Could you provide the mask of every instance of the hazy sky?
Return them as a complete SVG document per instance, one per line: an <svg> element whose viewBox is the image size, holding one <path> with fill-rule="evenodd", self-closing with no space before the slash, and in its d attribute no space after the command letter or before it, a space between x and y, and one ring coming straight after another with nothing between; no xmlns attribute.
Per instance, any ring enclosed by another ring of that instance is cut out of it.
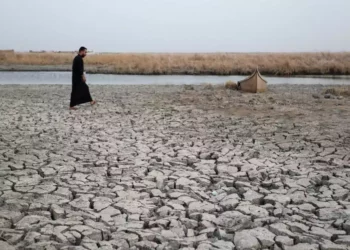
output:
<svg viewBox="0 0 350 250"><path fill-rule="evenodd" d="M31 50L76 50L81 44L94 51L133 52L276 52L286 51L290 52L299 51L350 51L350 0L189 0L0 0L0 49Z"/></svg>

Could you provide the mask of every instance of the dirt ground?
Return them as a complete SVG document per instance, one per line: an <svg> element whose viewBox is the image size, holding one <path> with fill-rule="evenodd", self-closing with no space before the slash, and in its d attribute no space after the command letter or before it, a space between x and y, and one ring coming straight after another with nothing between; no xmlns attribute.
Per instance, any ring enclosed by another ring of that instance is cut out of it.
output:
<svg viewBox="0 0 350 250"><path fill-rule="evenodd" d="M70 86L58 85L0 85L0 249L77 249L135 249L197 249L201 250L256 249L349 249L350 241L350 97L331 97L326 99L323 93L327 86L288 85L273 85L265 94L248 94L209 85L203 86L90 86L91 93L98 102L95 106L81 105L77 111L68 111Z"/></svg>

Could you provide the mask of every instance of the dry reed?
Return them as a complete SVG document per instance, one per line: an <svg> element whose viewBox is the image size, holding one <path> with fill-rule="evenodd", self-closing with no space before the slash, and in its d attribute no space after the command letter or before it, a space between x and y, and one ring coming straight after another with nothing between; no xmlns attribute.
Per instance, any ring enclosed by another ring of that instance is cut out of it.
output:
<svg viewBox="0 0 350 250"><path fill-rule="evenodd" d="M324 93L326 94L330 94L336 96L350 96L350 87L348 86L340 86L342 87L337 87L326 89Z"/></svg>
<svg viewBox="0 0 350 250"><path fill-rule="evenodd" d="M225 88L228 89L232 89L236 90L237 88L237 83L232 81L227 81L225 84Z"/></svg>
<svg viewBox="0 0 350 250"><path fill-rule="evenodd" d="M174 74L213 75L246 75L250 73L258 66L261 73L267 75L343 75L350 74L350 52L343 52L341 53L217 53L195 54L146 54L125 53L105 54L90 54L86 59L87 71L91 73L137 74ZM70 53L0 53L0 65L19 65L46 66L71 65L74 54Z"/></svg>

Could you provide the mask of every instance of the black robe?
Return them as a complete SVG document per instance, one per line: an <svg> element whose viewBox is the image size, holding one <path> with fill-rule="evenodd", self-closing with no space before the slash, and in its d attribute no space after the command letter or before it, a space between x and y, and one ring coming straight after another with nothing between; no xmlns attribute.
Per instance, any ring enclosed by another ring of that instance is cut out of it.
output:
<svg viewBox="0 0 350 250"><path fill-rule="evenodd" d="M83 81L82 77L84 73L84 65L83 58L79 55L78 55L74 58L73 62L72 71L72 90L71 94L70 107L73 107L80 104L93 101L92 100L92 98L90 94L89 88L85 82Z"/></svg>

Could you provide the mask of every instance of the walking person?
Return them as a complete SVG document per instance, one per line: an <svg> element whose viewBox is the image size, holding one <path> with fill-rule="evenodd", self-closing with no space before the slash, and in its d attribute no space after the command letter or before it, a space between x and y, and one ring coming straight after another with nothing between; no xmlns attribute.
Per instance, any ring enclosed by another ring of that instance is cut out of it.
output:
<svg viewBox="0 0 350 250"><path fill-rule="evenodd" d="M70 103L70 109L73 110L77 110L76 106L80 104L90 102L91 106L97 103L93 100L90 94L89 88L87 84L86 83L86 78L84 72L84 63L83 59L87 54L87 48L83 47L80 47L78 55L74 58L73 62L72 71L72 89Z"/></svg>

